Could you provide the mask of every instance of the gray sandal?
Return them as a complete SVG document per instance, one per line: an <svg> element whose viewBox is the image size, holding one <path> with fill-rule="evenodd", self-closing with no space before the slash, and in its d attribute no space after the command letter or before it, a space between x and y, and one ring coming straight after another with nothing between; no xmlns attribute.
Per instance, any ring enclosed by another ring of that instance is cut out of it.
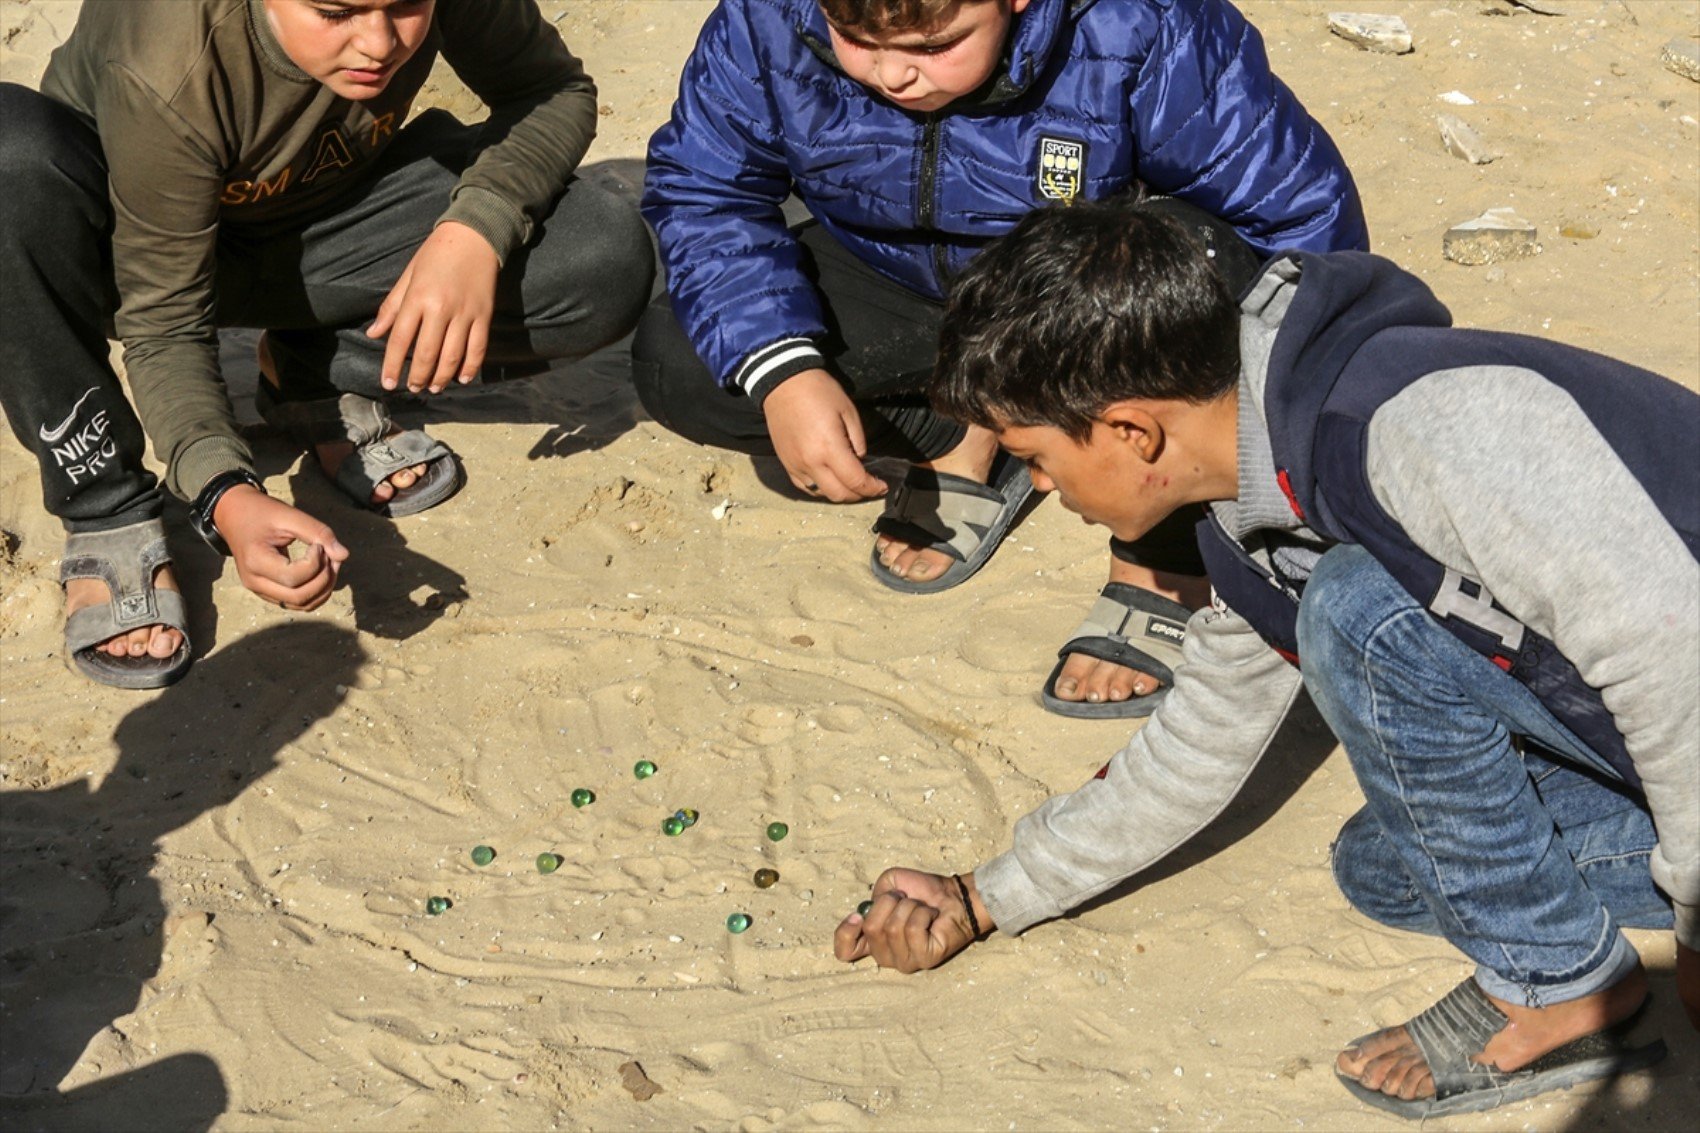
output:
<svg viewBox="0 0 1700 1133"><path fill-rule="evenodd" d="M1178 603L1128 583L1112 582L1105 585L1087 617L1058 652L1058 659L1040 693L1045 709L1068 717L1095 719L1134 718L1149 716L1166 696L1173 681L1173 670L1180 662L1191 610ZM1063 700L1056 695L1056 685L1068 657L1078 652L1161 680L1163 686L1151 693L1121 701L1088 702Z"/></svg>
<svg viewBox="0 0 1700 1133"><path fill-rule="evenodd" d="M889 492L884 510L873 526L873 532L946 554L955 560L937 577L920 583L897 577L881 563L877 546L870 554L870 566L877 580L892 589L911 594L932 594L955 587L980 569L991 557L1034 492L1026 464L999 451L987 484L913 465L901 482Z"/></svg>
<svg viewBox="0 0 1700 1133"><path fill-rule="evenodd" d="M1517 1071L1505 1072L1472 1060L1509 1021L1471 978L1404 1025L1424 1057L1435 1082L1435 1098L1405 1100L1374 1090L1336 1071L1344 1087L1368 1105L1414 1120L1487 1110L1553 1090L1614 1077L1656 1064L1668 1053L1665 1043L1659 1039L1637 1048L1627 1038L1645 1008L1646 1000L1628 1019L1560 1046ZM1374 1035L1362 1036L1351 1045L1358 1046Z"/></svg>
<svg viewBox="0 0 1700 1133"><path fill-rule="evenodd" d="M310 453L314 445L344 441L354 444L354 451L342 464L332 482L347 496L361 506L393 519L430 509L454 495L465 482L458 458L446 444L417 429L387 435L394 426L384 402L352 393L309 401L278 401L267 381L261 378L254 403L263 419ZM387 502L372 504L371 493L393 473L421 464L428 466L422 478L409 488L398 488Z"/></svg>
<svg viewBox="0 0 1700 1133"><path fill-rule="evenodd" d="M179 593L154 586L155 570L171 562L162 521L153 519L106 531L68 534L60 571L60 583L89 577L105 582L109 592L108 603L84 608L68 616L64 630L67 655L81 673L100 683L118 688L151 689L169 685L187 673L192 661L185 605ZM116 657L93 648L115 637L149 625L165 625L183 634L182 645L169 657Z"/></svg>

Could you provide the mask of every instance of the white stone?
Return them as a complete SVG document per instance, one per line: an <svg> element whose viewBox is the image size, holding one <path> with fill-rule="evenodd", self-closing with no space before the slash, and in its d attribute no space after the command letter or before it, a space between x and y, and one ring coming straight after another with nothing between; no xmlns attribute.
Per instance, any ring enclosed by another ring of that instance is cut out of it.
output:
<svg viewBox="0 0 1700 1133"><path fill-rule="evenodd" d="M1442 94L1438 96L1440 100L1452 105L1464 106L1475 105L1475 100L1461 91L1453 90Z"/></svg>
<svg viewBox="0 0 1700 1133"><path fill-rule="evenodd" d="M1376 14L1336 12L1328 15L1329 30L1338 36L1366 50L1383 53L1405 54L1413 51L1412 33L1402 17Z"/></svg>
<svg viewBox="0 0 1700 1133"><path fill-rule="evenodd" d="M1516 214L1512 208L1492 208L1481 216L1458 224L1447 231L1443 239L1443 253L1447 259L1469 266L1480 266L1504 260L1534 256L1542 251L1536 227Z"/></svg>
<svg viewBox="0 0 1700 1133"><path fill-rule="evenodd" d="M1700 42L1690 37L1677 37L1666 43L1661 52L1661 61L1667 69L1692 81L1700 82Z"/></svg>
<svg viewBox="0 0 1700 1133"><path fill-rule="evenodd" d="M1472 164L1481 165L1491 163L1497 155L1478 132L1457 116L1443 113L1437 116L1437 123L1442 140L1447 152Z"/></svg>

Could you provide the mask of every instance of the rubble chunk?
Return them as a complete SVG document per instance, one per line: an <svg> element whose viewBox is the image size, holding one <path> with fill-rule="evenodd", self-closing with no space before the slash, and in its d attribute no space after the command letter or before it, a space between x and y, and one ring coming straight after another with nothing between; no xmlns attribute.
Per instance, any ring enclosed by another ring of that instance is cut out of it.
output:
<svg viewBox="0 0 1700 1133"><path fill-rule="evenodd" d="M1398 16L1361 13L1335 12L1328 15L1329 30L1334 34L1366 50L1382 53L1406 54L1414 51L1412 35L1406 22Z"/></svg>
<svg viewBox="0 0 1700 1133"><path fill-rule="evenodd" d="M1443 240L1443 254L1448 259L1467 266L1477 266L1537 255L1542 251L1536 227L1516 214L1510 207L1489 209L1481 216L1456 225L1445 233Z"/></svg>
<svg viewBox="0 0 1700 1133"><path fill-rule="evenodd" d="M1451 114L1439 114L1436 121L1447 152L1474 165L1482 165L1490 163L1498 156L1479 133L1460 118Z"/></svg>

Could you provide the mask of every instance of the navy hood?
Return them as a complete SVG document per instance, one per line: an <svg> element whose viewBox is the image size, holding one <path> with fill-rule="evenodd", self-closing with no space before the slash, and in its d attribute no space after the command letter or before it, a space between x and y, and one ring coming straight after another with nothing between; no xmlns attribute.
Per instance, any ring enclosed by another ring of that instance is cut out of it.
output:
<svg viewBox="0 0 1700 1133"><path fill-rule="evenodd" d="M1299 276L1291 303L1281 320L1270 355L1265 385L1265 410L1273 451L1287 456L1289 463L1278 470L1289 495L1308 509L1314 497L1313 438L1322 407L1359 350L1375 335L1392 328L1441 328L1451 326L1451 313L1423 282L1386 259L1368 253L1340 252L1322 255L1302 253L1279 259L1264 268L1265 277L1277 264L1297 263Z"/></svg>

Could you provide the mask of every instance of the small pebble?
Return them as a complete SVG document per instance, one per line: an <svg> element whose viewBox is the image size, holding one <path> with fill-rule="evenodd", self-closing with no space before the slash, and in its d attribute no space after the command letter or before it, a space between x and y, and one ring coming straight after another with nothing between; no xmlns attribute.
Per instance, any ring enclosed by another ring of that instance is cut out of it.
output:
<svg viewBox="0 0 1700 1133"><path fill-rule="evenodd" d="M777 842L782 840L789 834L789 829L788 825L782 822L771 822L766 829L766 835L770 841Z"/></svg>
<svg viewBox="0 0 1700 1133"><path fill-rule="evenodd" d="M770 868L763 868L755 871L753 878L754 884L761 889L769 889L779 881L780 876L778 872Z"/></svg>
<svg viewBox="0 0 1700 1133"><path fill-rule="evenodd" d="M664 834L671 837L680 835L686 828L686 824L679 818L675 816L669 816L661 822L662 830Z"/></svg>
<svg viewBox="0 0 1700 1133"><path fill-rule="evenodd" d="M489 865L496 858L496 851L488 845L477 845L470 852L470 857L474 864L481 867Z"/></svg>
<svg viewBox="0 0 1700 1133"><path fill-rule="evenodd" d="M674 817L678 818L687 828L696 825L700 817L699 812L693 808L683 808L675 812Z"/></svg>
<svg viewBox="0 0 1700 1133"><path fill-rule="evenodd" d="M449 898L441 896L432 896L426 901L425 909L428 916L439 916L451 908L453 903Z"/></svg>
<svg viewBox="0 0 1700 1133"><path fill-rule="evenodd" d="M570 798L572 805L576 808L581 808L595 802L596 796L593 791L586 788L578 788L573 791Z"/></svg>
<svg viewBox="0 0 1700 1133"><path fill-rule="evenodd" d="M656 764L647 759L638 761L634 766L633 771L635 777L639 779L646 779L654 775L658 769Z"/></svg>
<svg viewBox="0 0 1700 1133"><path fill-rule="evenodd" d="M750 916L740 912L729 916L726 923L729 931L734 934L741 934L751 927L753 922Z"/></svg>
<svg viewBox="0 0 1700 1133"><path fill-rule="evenodd" d="M543 852L536 857L536 867L539 873L548 874L557 870L564 860L561 856L552 852Z"/></svg>
<svg viewBox="0 0 1700 1133"><path fill-rule="evenodd" d="M873 901L869 899L861 901L856 909L857 913L865 918L871 912L873 905Z"/></svg>

